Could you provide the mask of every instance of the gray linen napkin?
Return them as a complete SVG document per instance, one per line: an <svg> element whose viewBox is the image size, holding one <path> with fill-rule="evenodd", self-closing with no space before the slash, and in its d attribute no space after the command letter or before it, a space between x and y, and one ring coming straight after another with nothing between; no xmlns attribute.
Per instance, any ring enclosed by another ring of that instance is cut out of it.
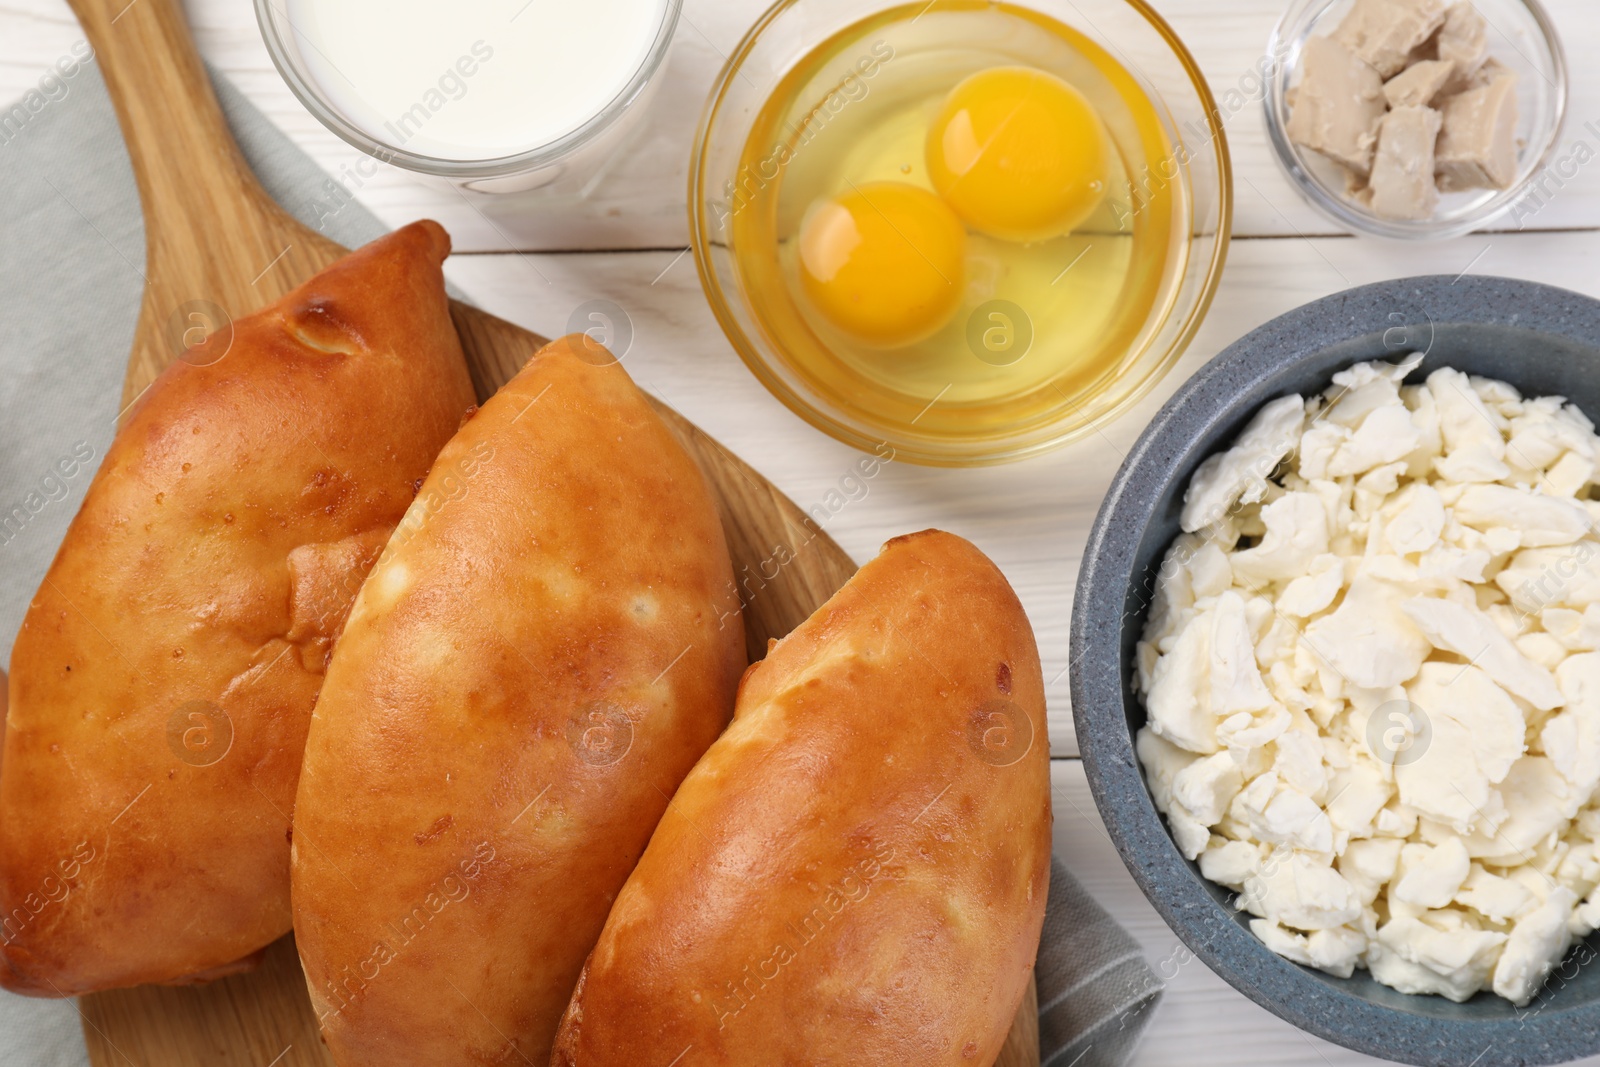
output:
<svg viewBox="0 0 1600 1067"><path fill-rule="evenodd" d="M1046 917L1036 968L1040 1013L1041 1067L1119 1067L1129 1061L1162 996L1162 986L1146 961L1141 946L1073 878L1059 858L1053 858Z"/></svg>
<svg viewBox="0 0 1600 1067"><path fill-rule="evenodd" d="M112 436L143 283L144 234L132 172L103 82L93 63L66 63L48 95L31 93L18 111L0 112L0 506L0 661L8 661L17 627ZM1135 941L1055 861L1048 910L1038 962L1043 1067L1119 1067L1127 1061L1161 992ZM385 227L284 136L223 78L214 78L225 114L246 156L270 193L304 222L352 248L378 236ZM28 1000L0 992L0 1063L9 1067L85 1067L87 1059L77 1015L71 1003Z"/></svg>

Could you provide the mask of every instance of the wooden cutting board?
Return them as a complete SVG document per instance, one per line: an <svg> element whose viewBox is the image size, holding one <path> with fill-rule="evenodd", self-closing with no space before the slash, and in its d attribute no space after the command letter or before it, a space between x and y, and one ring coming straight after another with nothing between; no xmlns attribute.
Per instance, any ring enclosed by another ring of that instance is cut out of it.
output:
<svg viewBox="0 0 1600 1067"><path fill-rule="evenodd" d="M343 254L346 250L289 217L258 184L230 136L176 0L71 0L95 51L120 119L140 192L147 233L146 287L125 383L124 406L137 397L185 345L190 325L216 326L272 301ZM291 936L271 946L261 967L253 973L194 988L145 987L82 998L80 1002L91 1059L99 1067L333 1067L318 1033ZM656 408L703 467L717 494L737 574L757 576L780 545L794 558L775 578L754 577L744 618L751 658L763 657L768 638L781 637L806 618L856 571L850 558L769 482L663 403ZM454 302L452 309L480 400L488 397L543 344L543 339L473 307ZM1031 988L997 1067L1038 1067L1036 1009Z"/></svg>

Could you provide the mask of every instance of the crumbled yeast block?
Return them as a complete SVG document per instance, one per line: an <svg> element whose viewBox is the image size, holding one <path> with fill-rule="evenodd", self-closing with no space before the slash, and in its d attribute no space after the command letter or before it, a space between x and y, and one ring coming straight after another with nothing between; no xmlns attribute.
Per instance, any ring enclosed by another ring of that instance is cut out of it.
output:
<svg viewBox="0 0 1600 1067"><path fill-rule="evenodd" d="M1386 78L1394 76L1406 66L1414 51L1424 44L1445 21L1447 12L1443 0L1358 0L1335 32L1335 36Z"/></svg>
<svg viewBox="0 0 1600 1067"><path fill-rule="evenodd" d="M1334 38L1318 37L1307 42L1302 53L1301 77L1287 131L1292 141L1318 152L1358 174L1366 174L1371 167L1378 123L1385 111L1382 79L1372 67Z"/></svg>
<svg viewBox="0 0 1600 1067"><path fill-rule="evenodd" d="M1486 84L1441 100L1442 127L1438 137L1435 164L1441 183L1449 190L1477 188L1509 188L1515 180L1517 172L1516 127L1518 106L1515 77L1495 77Z"/></svg>
<svg viewBox="0 0 1600 1067"><path fill-rule="evenodd" d="M1469 78L1463 88L1478 88L1490 85L1502 79L1508 79L1515 81L1518 77L1516 72L1494 57L1489 57L1481 63L1477 69Z"/></svg>
<svg viewBox="0 0 1600 1067"><path fill-rule="evenodd" d="M1470 2L1459 2L1450 7L1435 39L1438 60L1451 62L1461 78L1465 79L1477 71L1484 60L1487 49L1487 24Z"/></svg>
<svg viewBox="0 0 1600 1067"><path fill-rule="evenodd" d="M1439 195L1435 182L1435 143L1439 136L1442 123L1440 112L1424 107L1402 107L1392 111L1380 122L1377 146L1370 176L1371 206L1375 214L1394 219L1428 219L1436 209Z"/></svg>
<svg viewBox="0 0 1600 1067"><path fill-rule="evenodd" d="M1343 172L1345 197L1388 219L1427 220L1439 209L1439 194L1466 190L1511 188L1517 178L1517 100L1514 71L1488 53L1488 23L1469 0L1357 0L1330 37L1311 39L1302 50L1300 84L1289 92L1289 139L1332 160ZM1379 78L1379 96L1372 97L1372 74Z"/></svg>
<svg viewBox="0 0 1600 1067"><path fill-rule="evenodd" d="M1383 92L1391 108L1428 106L1444 87L1456 69L1453 62L1446 60L1424 60L1414 64L1384 84Z"/></svg>

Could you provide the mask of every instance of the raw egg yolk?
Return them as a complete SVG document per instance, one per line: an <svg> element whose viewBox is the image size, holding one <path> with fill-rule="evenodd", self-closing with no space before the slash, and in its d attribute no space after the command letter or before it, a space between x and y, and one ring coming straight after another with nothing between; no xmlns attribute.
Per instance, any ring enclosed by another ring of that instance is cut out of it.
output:
<svg viewBox="0 0 1600 1067"><path fill-rule="evenodd" d="M1082 223L1102 201L1106 185L1107 165L1112 148L1101 119L1083 94L1063 80L1043 71L1024 67L994 67L969 76L951 90L929 130L926 152L932 184L960 218L977 231L1005 240L1028 243L1061 236Z"/></svg>
<svg viewBox="0 0 1600 1067"><path fill-rule="evenodd" d="M852 187L846 194L814 204L802 221L799 237L799 259L803 289L816 308L827 320L862 344L882 348L898 348L930 337L948 322L963 301L967 233L951 209L932 192L902 182L874 182Z"/></svg>

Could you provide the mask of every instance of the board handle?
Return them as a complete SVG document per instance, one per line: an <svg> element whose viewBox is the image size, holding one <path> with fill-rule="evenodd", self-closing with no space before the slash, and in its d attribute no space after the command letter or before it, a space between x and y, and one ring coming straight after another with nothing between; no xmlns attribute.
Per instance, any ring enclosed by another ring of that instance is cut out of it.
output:
<svg viewBox="0 0 1600 1067"><path fill-rule="evenodd" d="M141 198L146 232L145 290L123 398L125 404L191 342L191 325L213 331L271 301L342 251L325 237L296 223L262 188L233 139L186 22L180 0L69 0L94 52L118 116Z"/></svg>
<svg viewBox="0 0 1600 1067"><path fill-rule="evenodd" d="M242 202L272 202L261 189L232 138L186 22L179 0L68 0L92 45L119 118L151 232L148 242L152 260L157 260L157 239L204 261L212 247L233 239L220 219L189 218L185 225L163 226L161 217L148 209L152 205L233 205Z"/></svg>

